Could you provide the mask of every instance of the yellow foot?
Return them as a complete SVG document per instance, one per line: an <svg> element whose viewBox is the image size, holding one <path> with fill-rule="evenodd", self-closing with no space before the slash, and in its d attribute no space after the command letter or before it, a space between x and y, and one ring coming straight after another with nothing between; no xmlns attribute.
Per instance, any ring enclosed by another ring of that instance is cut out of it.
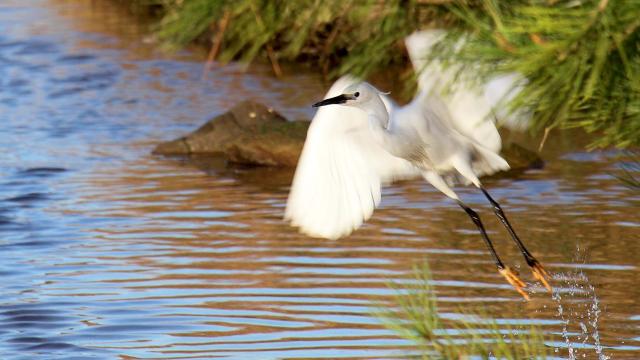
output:
<svg viewBox="0 0 640 360"><path fill-rule="evenodd" d="M500 274L521 294L526 300L530 300L528 295L523 289L526 285L517 275L517 274L508 267L504 267L506 268L498 269Z"/></svg>
<svg viewBox="0 0 640 360"><path fill-rule="evenodd" d="M533 272L534 278L540 281L549 292L552 292L552 288L548 282L547 280L550 276L549 275L540 263L535 259L533 259L530 263L529 267L530 266Z"/></svg>

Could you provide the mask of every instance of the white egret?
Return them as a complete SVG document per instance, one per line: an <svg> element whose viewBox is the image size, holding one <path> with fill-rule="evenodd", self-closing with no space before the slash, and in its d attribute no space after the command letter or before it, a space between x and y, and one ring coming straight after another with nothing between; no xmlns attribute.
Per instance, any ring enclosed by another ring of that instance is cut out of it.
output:
<svg viewBox="0 0 640 360"><path fill-rule="evenodd" d="M422 177L447 196L457 202L473 221L486 244L500 273L521 294L528 299L528 295L522 290L526 285L498 256L477 213L464 203L449 186L456 183L472 184L481 190L490 202L495 212L523 254L535 277L550 290L546 271L524 246L509 223L500 206L481 184L479 177L510 168L508 164L499 154L501 139L489 114L498 103L485 94L496 89L494 85L477 94L461 86L444 98L440 93L451 73L437 68L424 71L419 78L420 92L407 106L399 107L373 86L349 76L344 76L335 82L323 100L313 105L319 108L310 126L294 178L287 204L285 218L305 233L312 236L333 239L348 235L370 217L381 199L381 184L402 178ZM409 53L416 69L423 68L418 55L429 49L440 34L432 31L407 38ZM499 84L498 88L504 89L507 85Z"/></svg>

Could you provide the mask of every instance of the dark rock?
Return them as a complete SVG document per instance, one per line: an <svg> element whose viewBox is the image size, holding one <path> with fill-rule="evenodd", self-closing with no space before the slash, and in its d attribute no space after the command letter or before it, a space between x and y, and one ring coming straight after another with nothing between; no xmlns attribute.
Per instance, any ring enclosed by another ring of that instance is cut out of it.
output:
<svg viewBox="0 0 640 360"><path fill-rule="evenodd" d="M301 151L310 122L304 121L289 122L282 116L273 110L261 104L249 101L245 101L240 103L227 112L212 119L195 131L181 138L160 144L153 150L153 154L170 155L224 155L230 162L253 165L295 167ZM513 171L517 172L531 168L538 168L542 166L542 161L537 154L514 143L506 144L501 154L510 164Z"/></svg>
<svg viewBox="0 0 640 360"><path fill-rule="evenodd" d="M212 119L195 131L182 138L160 144L154 149L153 153L165 155L218 154L224 154L230 161L238 163L271 166L295 166L303 145L309 123L300 121L290 122L272 109L258 103L246 101L240 103L227 112Z"/></svg>
<svg viewBox="0 0 640 360"><path fill-rule="evenodd" d="M500 155L507 161L513 170L524 170L533 168L538 169L543 168L544 162L537 153L513 142L510 142L503 145Z"/></svg>

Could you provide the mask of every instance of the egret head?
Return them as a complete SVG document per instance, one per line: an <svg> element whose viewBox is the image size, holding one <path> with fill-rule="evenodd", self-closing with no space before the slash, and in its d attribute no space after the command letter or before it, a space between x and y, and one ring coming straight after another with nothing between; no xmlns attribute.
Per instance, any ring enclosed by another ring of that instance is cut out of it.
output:
<svg viewBox="0 0 640 360"><path fill-rule="evenodd" d="M329 98L314 104L313 107L318 107L335 104L349 106L362 107L362 106L381 94L375 87L365 82L360 82L351 85L344 89L342 94L331 98Z"/></svg>

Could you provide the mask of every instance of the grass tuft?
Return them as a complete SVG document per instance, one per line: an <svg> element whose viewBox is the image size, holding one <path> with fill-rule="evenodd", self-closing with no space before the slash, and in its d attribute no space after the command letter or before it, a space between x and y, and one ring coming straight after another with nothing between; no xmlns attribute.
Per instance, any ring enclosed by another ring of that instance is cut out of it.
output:
<svg viewBox="0 0 640 360"><path fill-rule="evenodd" d="M407 284L391 283L390 287L397 293L393 298L391 306L380 306L375 313L387 328L414 344L421 359L507 359L511 360L532 359L548 359L550 350L545 344L545 337L538 325L515 326L508 324L501 324L485 311L460 307L455 315L442 316L438 311L436 294L428 265L425 263L421 266L414 266L414 279Z"/></svg>

